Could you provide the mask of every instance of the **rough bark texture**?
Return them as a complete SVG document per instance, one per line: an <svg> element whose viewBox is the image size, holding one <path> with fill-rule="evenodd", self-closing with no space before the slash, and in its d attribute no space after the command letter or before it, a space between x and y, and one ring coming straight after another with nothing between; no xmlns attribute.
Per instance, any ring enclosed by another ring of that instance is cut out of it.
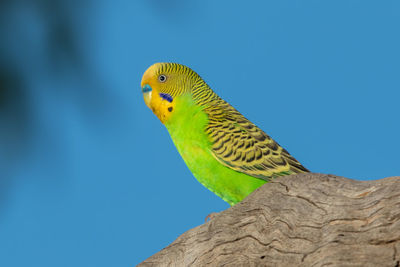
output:
<svg viewBox="0 0 400 267"><path fill-rule="evenodd" d="M216 215L208 222L186 232L166 248L142 262L139 266L341 266L400 266L400 177L394 177L373 181L357 181L331 175L315 174L310 173L295 175L279 178L262 186L240 203Z"/></svg>

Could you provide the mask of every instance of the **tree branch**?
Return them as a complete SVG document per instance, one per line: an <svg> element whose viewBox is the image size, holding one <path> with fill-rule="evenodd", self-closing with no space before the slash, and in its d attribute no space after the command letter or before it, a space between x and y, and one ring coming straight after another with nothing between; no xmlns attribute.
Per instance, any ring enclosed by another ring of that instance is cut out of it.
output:
<svg viewBox="0 0 400 267"><path fill-rule="evenodd" d="M400 266L400 177L394 177L373 181L357 181L331 175L308 173L278 178L262 186L240 203L216 215L208 222L186 232L166 248L142 262L139 266L282 266Z"/></svg>

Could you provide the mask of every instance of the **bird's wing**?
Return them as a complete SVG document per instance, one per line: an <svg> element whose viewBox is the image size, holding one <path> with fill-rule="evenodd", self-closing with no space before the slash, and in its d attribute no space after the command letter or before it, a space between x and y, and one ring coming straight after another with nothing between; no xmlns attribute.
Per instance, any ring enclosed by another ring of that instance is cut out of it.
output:
<svg viewBox="0 0 400 267"><path fill-rule="evenodd" d="M204 109L209 118L209 122L205 130L211 141L212 145L211 151L214 157L222 164L232 169L267 181L274 177L293 173L308 172L308 170L304 167L282 147L255 125L248 120L229 104L222 99L218 99L218 101Z"/></svg>

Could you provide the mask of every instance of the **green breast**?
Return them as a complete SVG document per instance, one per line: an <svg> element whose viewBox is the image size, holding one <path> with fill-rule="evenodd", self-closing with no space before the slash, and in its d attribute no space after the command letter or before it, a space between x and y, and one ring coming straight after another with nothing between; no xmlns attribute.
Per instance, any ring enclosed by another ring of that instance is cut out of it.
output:
<svg viewBox="0 0 400 267"><path fill-rule="evenodd" d="M210 140L204 130L209 121L207 115L200 106L195 105L190 95L176 97L175 109L171 115L170 119L165 124L176 147L190 170L200 183L219 196L231 205L238 203L258 187L265 183L265 181L233 170L219 163L214 157L211 152L211 145Z"/></svg>

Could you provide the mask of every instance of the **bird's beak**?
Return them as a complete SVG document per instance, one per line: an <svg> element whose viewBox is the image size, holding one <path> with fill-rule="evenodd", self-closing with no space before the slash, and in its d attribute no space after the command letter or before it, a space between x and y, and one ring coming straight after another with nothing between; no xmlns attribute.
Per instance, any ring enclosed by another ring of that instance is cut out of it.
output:
<svg viewBox="0 0 400 267"><path fill-rule="evenodd" d="M146 84L142 87L142 89L144 100L146 105L151 109L150 102L151 104L152 91L152 87L151 89L150 85Z"/></svg>

